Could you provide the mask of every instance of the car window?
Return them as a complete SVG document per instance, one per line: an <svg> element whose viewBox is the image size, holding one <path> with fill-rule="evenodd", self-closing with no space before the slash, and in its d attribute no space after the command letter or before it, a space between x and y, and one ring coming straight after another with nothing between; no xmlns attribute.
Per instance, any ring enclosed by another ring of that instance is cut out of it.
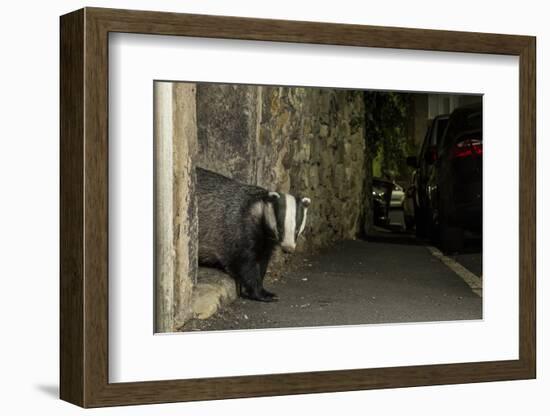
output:
<svg viewBox="0 0 550 416"><path fill-rule="evenodd" d="M438 145L436 144L440 143L446 128L448 124L449 119L447 118L442 118L438 120L437 127L436 135L433 145Z"/></svg>
<svg viewBox="0 0 550 416"><path fill-rule="evenodd" d="M455 143L456 137L465 131L476 129L481 129L481 111L472 111L472 109L466 108L462 108L454 111L449 119L447 127L443 136L438 145L438 155L440 156Z"/></svg>
<svg viewBox="0 0 550 416"><path fill-rule="evenodd" d="M424 138L422 142L422 145L420 151L418 155L418 160L422 160L425 154L427 146L427 141L428 143L430 136L431 138L431 132L433 125L433 121L428 127Z"/></svg>
<svg viewBox="0 0 550 416"><path fill-rule="evenodd" d="M467 127L473 129L481 127L482 123L482 119L481 112L475 112L477 113L470 114L467 118Z"/></svg>

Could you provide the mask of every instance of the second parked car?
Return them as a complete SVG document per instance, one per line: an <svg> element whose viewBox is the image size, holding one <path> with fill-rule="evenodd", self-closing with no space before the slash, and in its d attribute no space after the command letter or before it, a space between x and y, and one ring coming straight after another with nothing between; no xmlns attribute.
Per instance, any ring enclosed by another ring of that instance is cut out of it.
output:
<svg viewBox="0 0 550 416"><path fill-rule="evenodd" d="M434 164L437 159L437 149L449 120L449 115L441 115L434 118L427 131L418 156L412 156L407 159L408 164L416 169L412 178L414 178L408 193L409 197L413 199L414 213L414 221L416 229L416 233L419 238L425 238L433 234L430 207L428 183L433 175Z"/></svg>

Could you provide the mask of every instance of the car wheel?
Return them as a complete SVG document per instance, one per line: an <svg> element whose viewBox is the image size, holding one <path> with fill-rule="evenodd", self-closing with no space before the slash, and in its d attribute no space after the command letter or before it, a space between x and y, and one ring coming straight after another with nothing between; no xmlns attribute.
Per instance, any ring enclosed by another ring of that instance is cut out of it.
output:
<svg viewBox="0 0 550 416"><path fill-rule="evenodd" d="M429 228L428 217L426 210L419 207L415 208L415 219L416 233L416 237L420 239L425 239L428 235Z"/></svg>
<svg viewBox="0 0 550 416"><path fill-rule="evenodd" d="M405 227L406 231L411 231L415 225L415 222L413 218L409 216L405 216L404 218L405 222Z"/></svg>
<svg viewBox="0 0 550 416"><path fill-rule="evenodd" d="M459 252L463 249L464 245L464 230L461 228L442 224L440 227L440 241L441 247L443 252L448 253L454 253Z"/></svg>
<svg viewBox="0 0 550 416"><path fill-rule="evenodd" d="M445 211L440 208L439 219L439 223L437 233L439 243L443 252L449 254L458 252L462 250L464 246L464 230L462 228L450 223Z"/></svg>

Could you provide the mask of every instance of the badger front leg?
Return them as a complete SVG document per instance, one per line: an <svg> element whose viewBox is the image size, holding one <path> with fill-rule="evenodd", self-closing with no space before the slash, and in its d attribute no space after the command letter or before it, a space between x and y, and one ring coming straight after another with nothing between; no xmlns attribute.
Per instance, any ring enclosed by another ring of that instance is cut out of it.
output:
<svg viewBox="0 0 550 416"><path fill-rule="evenodd" d="M235 268L234 276L238 287L241 288L240 296L253 300L268 302L276 300L272 294L264 290L262 286L262 279L260 267L256 262L249 261L247 262L243 262Z"/></svg>
<svg viewBox="0 0 550 416"><path fill-rule="evenodd" d="M261 259L260 264L260 281L261 291L264 297L272 298L271 299L271 301L276 301L278 300L278 296L276 294L269 291L264 288L263 285L264 280L268 265L270 259L270 255L268 255Z"/></svg>

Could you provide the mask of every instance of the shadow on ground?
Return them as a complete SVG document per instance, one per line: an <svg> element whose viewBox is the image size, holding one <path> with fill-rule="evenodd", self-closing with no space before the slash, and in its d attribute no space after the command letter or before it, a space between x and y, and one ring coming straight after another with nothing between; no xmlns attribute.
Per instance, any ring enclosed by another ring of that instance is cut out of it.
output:
<svg viewBox="0 0 550 416"><path fill-rule="evenodd" d="M216 330L305 327L328 325L369 324L459 320L473 320L482 318L482 302L480 297L472 292L465 282L439 260L432 256L425 246L417 244L353 240L339 243L311 258L304 258L300 267L283 275L280 280L266 285L267 289L278 294L280 300L276 303L265 303L239 299L214 316L206 320L194 320L185 325L184 330Z"/></svg>

